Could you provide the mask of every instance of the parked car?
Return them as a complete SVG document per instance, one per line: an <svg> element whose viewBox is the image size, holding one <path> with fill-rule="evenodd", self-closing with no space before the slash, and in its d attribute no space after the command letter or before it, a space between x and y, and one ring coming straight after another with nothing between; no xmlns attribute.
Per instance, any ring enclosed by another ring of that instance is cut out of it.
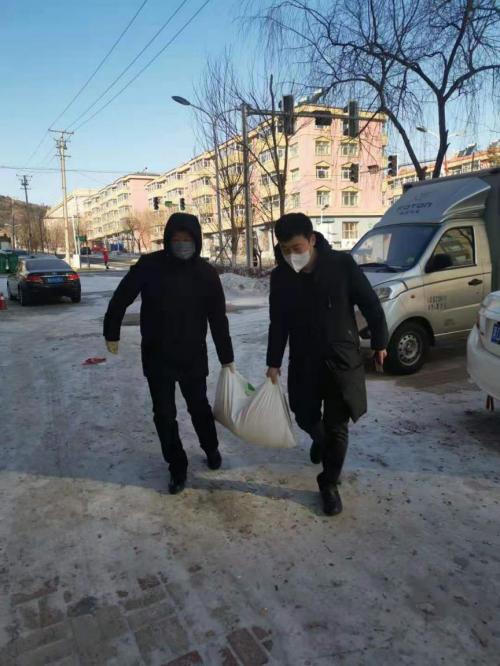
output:
<svg viewBox="0 0 500 666"><path fill-rule="evenodd" d="M476 324L469 335L467 346L467 370L473 382L489 395L500 400L500 290L488 295L483 302L479 311Z"/></svg>
<svg viewBox="0 0 500 666"><path fill-rule="evenodd" d="M78 303L81 299L81 287L79 275L64 261L55 257L46 255L38 256L28 256L20 257L16 272L7 277L7 292L10 300L18 299L22 306L29 305L38 297L58 297L65 296L70 297L73 303Z"/></svg>
<svg viewBox="0 0 500 666"><path fill-rule="evenodd" d="M474 324L480 304L489 292L500 288L500 221L498 217L498 198L500 194L500 170L496 168L478 172L407 184L403 196L388 209L381 219L356 245L350 253L363 270L380 299L386 316L390 337L386 367L391 373L406 374L416 372L424 363L428 346L456 339L465 339ZM370 332L364 319L358 311L357 316L362 347L370 347Z"/></svg>

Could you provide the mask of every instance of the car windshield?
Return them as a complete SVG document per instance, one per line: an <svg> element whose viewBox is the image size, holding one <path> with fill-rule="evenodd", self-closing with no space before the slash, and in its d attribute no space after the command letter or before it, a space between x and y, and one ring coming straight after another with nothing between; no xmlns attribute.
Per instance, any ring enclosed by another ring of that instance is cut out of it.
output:
<svg viewBox="0 0 500 666"><path fill-rule="evenodd" d="M403 224L374 229L366 234L350 252L357 264L362 267L371 268L383 272L403 271L412 268L420 258L437 228L435 224Z"/></svg>
<svg viewBox="0 0 500 666"><path fill-rule="evenodd" d="M37 260L28 261L26 265L28 272L43 271L53 271L57 270L72 271L71 267L65 262L61 260L57 259L35 259Z"/></svg>

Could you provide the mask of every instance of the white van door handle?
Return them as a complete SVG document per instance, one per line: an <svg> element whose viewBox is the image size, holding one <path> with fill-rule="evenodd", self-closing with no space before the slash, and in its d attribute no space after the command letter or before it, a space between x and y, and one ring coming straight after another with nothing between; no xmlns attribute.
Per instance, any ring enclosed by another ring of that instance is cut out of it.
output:
<svg viewBox="0 0 500 666"><path fill-rule="evenodd" d="M475 278L468 282L468 285L471 286L476 286L482 284L483 281L479 279Z"/></svg>

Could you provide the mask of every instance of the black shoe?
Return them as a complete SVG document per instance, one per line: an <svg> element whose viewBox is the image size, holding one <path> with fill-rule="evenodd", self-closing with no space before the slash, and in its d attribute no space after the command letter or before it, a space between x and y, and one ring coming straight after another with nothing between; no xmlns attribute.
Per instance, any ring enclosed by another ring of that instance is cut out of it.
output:
<svg viewBox="0 0 500 666"><path fill-rule="evenodd" d="M322 500L324 513L329 516L337 515L342 512L343 508L342 501L338 490L335 486L333 487L320 489L320 492Z"/></svg>
<svg viewBox="0 0 500 666"><path fill-rule="evenodd" d="M207 463L208 467L212 470L217 470L221 468L222 462L222 458L220 453L217 449L213 452L207 454Z"/></svg>
<svg viewBox="0 0 500 666"><path fill-rule="evenodd" d="M168 486L169 493L173 495L181 493L185 489L186 478L177 478L172 475L171 474Z"/></svg>
<svg viewBox="0 0 500 666"><path fill-rule="evenodd" d="M322 441L314 440L310 448L310 459L313 464L320 464L322 460L323 454L323 445Z"/></svg>

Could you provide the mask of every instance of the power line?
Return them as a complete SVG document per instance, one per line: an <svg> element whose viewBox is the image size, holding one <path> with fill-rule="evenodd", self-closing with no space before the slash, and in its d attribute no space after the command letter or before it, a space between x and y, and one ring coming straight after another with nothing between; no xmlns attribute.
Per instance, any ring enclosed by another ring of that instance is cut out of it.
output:
<svg viewBox="0 0 500 666"><path fill-rule="evenodd" d="M109 100L92 115L77 126L74 131L76 131L89 122L114 101L118 97L154 62L177 38L196 18L210 1L211 0L206 0L200 7L173 36L167 43L134 77Z"/></svg>
<svg viewBox="0 0 500 666"><path fill-rule="evenodd" d="M103 174L120 174L141 173L155 177L160 174L150 174L146 171L142 172L137 171L137 169L105 170L84 169L74 168L65 170L69 172ZM23 166L0 165L0 169L21 171L22 170L32 172L49 172L60 171L60 168L50 167L33 167L31 168Z"/></svg>
<svg viewBox="0 0 500 666"><path fill-rule="evenodd" d="M50 125L51 130L55 124L66 112L73 104L100 70L111 54L127 32L149 0L143 0L141 5L120 35L109 50L91 75L64 109ZM46 131L29 158L28 158L27 163L29 164L40 148L48 136L48 131Z"/></svg>
<svg viewBox="0 0 500 666"><path fill-rule="evenodd" d="M142 49L134 58L99 96L95 99L93 103L84 110L68 127L68 129L75 125L91 110L99 103L102 99L129 70L154 41L169 24L188 1L189 0L182 0L175 10Z"/></svg>
<svg viewBox="0 0 500 666"><path fill-rule="evenodd" d="M60 119L79 97L99 71L132 25L148 1L149 0L144 0L125 28L101 61L100 62L97 67L81 88L79 90L65 108L51 124L50 129L52 129L56 122Z"/></svg>

